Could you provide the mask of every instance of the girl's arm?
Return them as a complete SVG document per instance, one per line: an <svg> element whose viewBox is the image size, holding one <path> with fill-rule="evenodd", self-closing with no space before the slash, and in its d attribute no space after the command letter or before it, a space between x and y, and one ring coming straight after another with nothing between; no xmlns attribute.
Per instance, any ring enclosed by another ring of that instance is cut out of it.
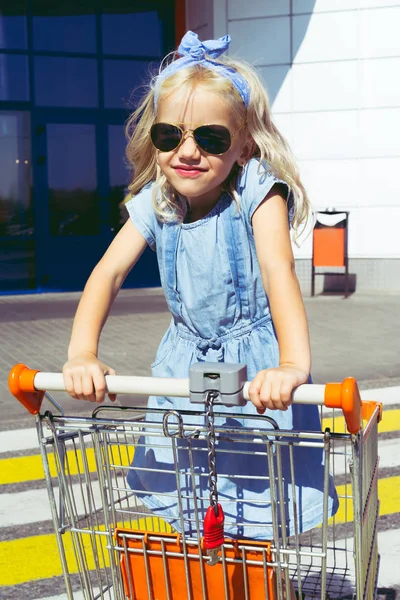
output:
<svg viewBox="0 0 400 600"><path fill-rule="evenodd" d="M280 355L280 367L273 369L268 369L258 372L250 387L249 392L252 402L260 413L264 412L266 408L286 410L291 401L291 393L294 388L308 381L311 365L311 356L307 318L294 265L294 260L289 233L287 204L279 185L275 185L253 214L252 222L256 247L264 287L269 300L271 313L278 340Z"/></svg>
<svg viewBox="0 0 400 600"><path fill-rule="evenodd" d="M100 261L94 269L87 282L75 316L68 351L68 360L63 369L64 378L66 389L72 397L82 399L99 402L103 401L105 394L105 374L115 374L114 370L99 361L97 357L100 335L109 313L111 306L127 275L142 254L146 246L146 241L129 219L117 235Z"/></svg>

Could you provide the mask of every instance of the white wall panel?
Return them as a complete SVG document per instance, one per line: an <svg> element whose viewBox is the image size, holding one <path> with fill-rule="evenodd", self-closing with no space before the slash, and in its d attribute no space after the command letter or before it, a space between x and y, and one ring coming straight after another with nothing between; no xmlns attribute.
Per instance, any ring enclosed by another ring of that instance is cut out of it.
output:
<svg viewBox="0 0 400 600"><path fill-rule="evenodd" d="M359 161L355 160L316 160L312 161L299 161L299 167L302 180L314 209L317 210L324 210L330 207L338 209L344 209L348 206L353 206L358 204L362 201L360 190L360 174Z"/></svg>
<svg viewBox="0 0 400 600"><path fill-rule="evenodd" d="M389 214L378 208L367 210L363 208L357 208L350 210L349 221L349 236L348 249L349 257L354 258L400 258L400 237L398 234L400 215L400 207L396 207L391 209ZM296 259L310 259L312 255L312 236L302 236L300 242L300 246L293 245L294 255Z"/></svg>
<svg viewBox="0 0 400 600"><path fill-rule="evenodd" d="M263 81L268 94L271 105L275 114L282 112L288 112L292 110L292 100L293 96L292 91L292 83L293 79L291 75L291 68L287 65L278 66L262 67L257 69Z"/></svg>
<svg viewBox="0 0 400 600"><path fill-rule="evenodd" d="M360 65L362 72L361 80L362 84L361 91L362 95L361 100L361 105L368 108L375 107L393 107L400 106L400 79L396 74L400 73L400 56L394 58L367 60L360 61Z"/></svg>
<svg viewBox="0 0 400 600"><path fill-rule="evenodd" d="M245 22L235 21L229 23L229 32L232 37L230 48L233 55L237 54L257 66L280 64L290 63L290 21L289 17L275 17L277 18L254 19L246 20Z"/></svg>
<svg viewBox="0 0 400 600"><path fill-rule="evenodd" d="M399 0L293 0L293 14L329 12L343 11L359 9L374 8L395 7L399 7Z"/></svg>
<svg viewBox="0 0 400 600"><path fill-rule="evenodd" d="M359 0L360 8L379 8L388 7L399 6L399 0Z"/></svg>
<svg viewBox="0 0 400 600"><path fill-rule="evenodd" d="M393 207L400 207L399 195L400 188L398 176L400 172L400 157L391 159L363 159L359 161L360 182L359 185L359 204L369 209L373 207L382 208L382 217L386 218Z"/></svg>
<svg viewBox="0 0 400 600"><path fill-rule="evenodd" d="M392 207L389 213L386 209L376 208L367 209L361 208L351 212L349 222L349 255L353 257L373 257L377 258L384 257L400 257L400 238L399 233L400 211L400 207Z"/></svg>
<svg viewBox="0 0 400 600"><path fill-rule="evenodd" d="M398 56L400 55L400 37L399 33L400 15L400 7L364 10L360 11L361 39L361 43L362 57L367 58Z"/></svg>
<svg viewBox="0 0 400 600"><path fill-rule="evenodd" d="M306 64L297 64L292 67L291 74L293 81L293 101L292 106L294 111L309 111L353 109L358 107L360 90L359 79L359 61L341 61L337 62Z"/></svg>
<svg viewBox="0 0 400 600"><path fill-rule="evenodd" d="M283 137L287 140L290 145L293 138L293 115L289 113L279 113L273 115L273 121L276 126L279 130Z"/></svg>
<svg viewBox="0 0 400 600"><path fill-rule="evenodd" d="M228 19L237 19L258 17L290 15L290 0L252 0L244 5L243 0L230 0L228 4Z"/></svg>
<svg viewBox="0 0 400 600"><path fill-rule="evenodd" d="M366 158L380 158L384 157L391 158L400 156L400 108L393 108L391 109L386 109L364 110L360 111L360 135L361 139L360 156Z"/></svg>
<svg viewBox="0 0 400 600"><path fill-rule="evenodd" d="M293 16L293 63L314 62L346 60L358 58L360 52L357 33L358 21L358 11L347 11L339 12L312 14L311 19L309 15Z"/></svg>
<svg viewBox="0 0 400 600"><path fill-rule="evenodd" d="M341 159L356 158L358 153L358 134L357 111L333 111L329 112L299 113L292 114L293 131L290 143L298 160L311 159L328 159L332 160Z"/></svg>
<svg viewBox="0 0 400 600"><path fill-rule="evenodd" d="M400 217L400 200L398 178L400 164L400 0L291 0L292 14L288 0L250 0L248 5L239 0L212 0L220 12L225 7L226 29L232 36L232 53L241 56L256 65L264 81L272 103L274 121L291 146L298 161L301 175L313 205L320 210L329 206L350 210L350 229L349 248L350 258L400 258L400 236L398 232ZM304 240L300 248L294 247L295 258L311 258L311 235Z"/></svg>
<svg viewBox="0 0 400 600"><path fill-rule="evenodd" d="M296 240L297 241L292 243L293 252L295 259L311 259L312 253L312 232L309 227L306 232L302 235L300 239Z"/></svg>
<svg viewBox="0 0 400 600"><path fill-rule="evenodd" d="M400 170L400 157L395 159L356 159L328 161L321 160L311 161L298 161L301 178L314 208L318 210L324 210L328 207L343 209L347 207L351 210L357 207L366 207L367 209L384 207L388 209L398 206L399 184L396 175Z"/></svg>
<svg viewBox="0 0 400 600"><path fill-rule="evenodd" d="M326 12L341 11L356 9L359 7L360 0L293 0L293 14Z"/></svg>

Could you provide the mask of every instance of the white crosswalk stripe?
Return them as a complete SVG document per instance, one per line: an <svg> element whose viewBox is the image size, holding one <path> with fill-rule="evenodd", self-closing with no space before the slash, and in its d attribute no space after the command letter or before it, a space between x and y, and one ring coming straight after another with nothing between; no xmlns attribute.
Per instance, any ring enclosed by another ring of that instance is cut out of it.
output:
<svg viewBox="0 0 400 600"><path fill-rule="evenodd" d="M0 453L24 451L34 449L39 447L36 429L33 428L7 431L0 432ZM370 390L362 390L360 393L362 400L373 400L383 402L385 408L396 404L400 404L400 386L387 388L378 388Z"/></svg>

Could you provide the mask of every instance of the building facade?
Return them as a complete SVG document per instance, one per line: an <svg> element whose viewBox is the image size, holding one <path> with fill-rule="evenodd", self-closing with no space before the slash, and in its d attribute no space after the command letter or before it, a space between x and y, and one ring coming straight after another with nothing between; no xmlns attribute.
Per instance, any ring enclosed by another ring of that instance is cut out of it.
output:
<svg viewBox="0 0 400 600"><path fill-rule="evenodd" d="M229 33L232 37L231 51L256 65L269 93L275 122L290 143L315 210L330 208L349 211L349 244L350 272L358 291L400 290L400 202L396 167L400 167L400 80L397 76L400 65L400 0L251 0L245 4L240 0L85 0L78 4L43 0L0 0L0 291L79 289L120 226L118 209L129 175L124 160L124 123L140 92L140 84L165 53L174 48L185 29L193 29L203 40ZM132 286L158 285L159 281L154 254L147 251L125 284ZM304 294L310 292L312 235L304 235L300 247L294 246L297 270Z"/></svg>
<svg viewBox="0 0 400 600"><path fill-rule="evenodd" d="M141 94L140 85L158 65L161 57L175 47L175 2L171 0L84 0L73 2L38 0L0 0L0 291L81 289L91 270L112 239L120 225L119 206L130 175L124 160L124 122ZM149 250L127 285L157 285L159 281L155 257Z"/></svg>
<svg viewBox="0 0 400 600"><path fill-rule="evenodd" d="M231 53L239 55L258 67L269 93L275 122L288 141L298 161L301 175L315 210L330 208L349 211L349 266L355 288L359 291L373 291L400 290L400 195L397 171L400 166L400 79L397 75L400 68L400 0L251 0L245 3L240 0L206 0L200 3L187 0L187 25L203 38L216 37L229 33L232 37ZM297 271L304 293L310 293L312 236L304 236L300 247L294 246ZM317 278L318 290L323 286L323 278Z"/></svg>

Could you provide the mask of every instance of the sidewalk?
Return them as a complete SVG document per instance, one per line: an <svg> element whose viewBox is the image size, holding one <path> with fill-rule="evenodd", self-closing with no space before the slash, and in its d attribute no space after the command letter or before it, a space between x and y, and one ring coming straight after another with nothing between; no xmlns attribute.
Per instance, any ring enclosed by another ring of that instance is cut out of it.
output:
<svg viewBox="0 0 400 600"><path fill-rule="evenodd" d="M309 320L313 355L313 378L315 383L338 381L350 375L356 377L361 388L382 387L400 385L400 295L355 295L345 300L340 296L324 296L304 299ZM1 334L0 357L0 430L32 426L32 418L10 395L7 385L8 370L17 362L23 362L30 367L45 371L60 372L64 362L73 319L80 293L51 294L0 297L0 320ZM101 338L100 357L120 374L148 375L159 342L170 321L170 317L161 289L122 290L116 301ZM58 394L57 399L61 401L67 413L90 413L93 406L75 401L64 394ZM126 397L120 402L129 403L130 399Z"/></svg>

